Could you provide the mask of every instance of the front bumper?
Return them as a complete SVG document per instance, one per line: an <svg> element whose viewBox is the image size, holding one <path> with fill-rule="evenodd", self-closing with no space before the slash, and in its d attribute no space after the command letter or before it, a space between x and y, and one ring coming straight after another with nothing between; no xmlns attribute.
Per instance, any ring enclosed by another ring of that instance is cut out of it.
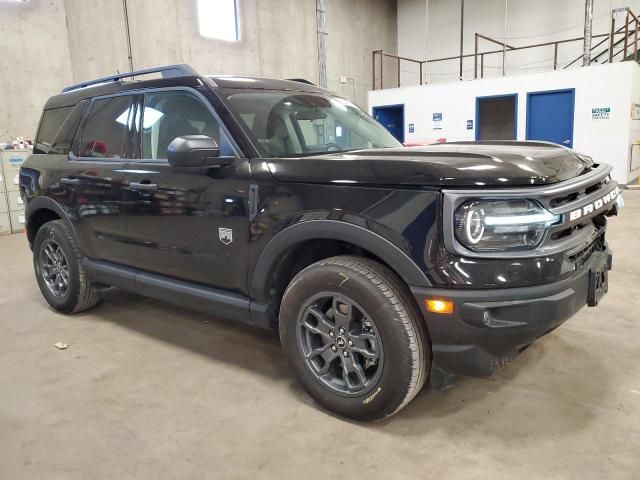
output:
<svg viewBox="0 0 640 480"><path fill-rule="evenodd" d="M594 296L594 278L606 277L606 272L611 269L612 257L609 248L595 252L571 277L555 283L529 287L482 290L428 288L411 287L412 292L425 318L432 345L432 355L431 384L433 388L442 389L451 386L458 375L481 377L490 376L498 369L506 365L537 338L549 332L571 317L587 303L593 304L601 295ZM425 306L424 298L439 298L455 302L453 314L440 314L428 312ZM599 293L606 291L606 282Z"/></svg>

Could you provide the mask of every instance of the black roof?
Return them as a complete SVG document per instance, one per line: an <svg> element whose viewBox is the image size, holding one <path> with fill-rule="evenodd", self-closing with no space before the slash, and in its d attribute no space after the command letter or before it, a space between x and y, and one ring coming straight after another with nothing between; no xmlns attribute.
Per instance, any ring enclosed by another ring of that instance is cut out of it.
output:
<svg viewBox="0 0 640 480"><path fill-rule="evenodd" d="M327 92L323 89L303 80L286 80L247 76L220 75L208 76L199 75L190 67L186 65L178 65L153 68L105 77L72 85L64 89L62 93L51 97L45 104L44 109L57 108L74 105L84 99L133 90L179 86L186 86L194 88L201 87L205 83L212 88L255 89L284 90L308 92ZM124 80L128 78L148 74L151 73L163 73L163 77L147 80ZM172 74L164 76L168 70Z"/></svg>

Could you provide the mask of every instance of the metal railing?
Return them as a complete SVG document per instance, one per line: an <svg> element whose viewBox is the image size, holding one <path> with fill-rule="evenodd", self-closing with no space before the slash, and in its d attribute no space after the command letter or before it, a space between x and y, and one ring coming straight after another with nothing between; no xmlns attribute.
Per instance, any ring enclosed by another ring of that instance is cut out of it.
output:
<svg viewBox="0 0 640 480"><path fill-rule="evenodd" d="M474 57L474 79L478 79L478 57L480 57L480 78L484 78L484 59L485 55L496 54L501 54L505 56L507 52L519 51L523 50L553 46L554 55L553 60L553 70L558 69L558 55L559 45L582 41L584 41L584 37L576 37L560 40L540 43L517 47L514 47L483 35L476 33L475 42L475 49L474 54L470 55ZM503 48L498 50L479 52L478 47L478 38L482 38L503 46ZM591 36L594 38L609 37L609 34L599 34ZM503 75L507 74L506 73L503 66Z"/></svg>
<svg viewBox="0 0 640 480"><path fill-rule="evenodd" d="M382 50L373 50L372 55L372 87L376 90L377 59L380 58L379 79L380 90L384 88L383 65L384 58L393 58L396 63L397 79L394 86L401 87L401 62L408 62L419 65L419 85L428 83L425 77L428 65L440 62L473 58L474 65L473 72L473 79L484 78L485 62L485 56L502 54L503 58L502 74L506 75L505 58L508 53L530 49L553 48L553 70L560 68L559 49L561 45L584 41L584 37L576 37L521 46L515 46L479 33L475 33L473 53L423 60L413 59L387 53ZM601 38L599 42L590 48L593 53L608 42L608 47L591 57L591 63L597 62L608 54L600 63L611 63L622 53L622 61L634 59L638 61L638 46L640 31L640 19L627 7L613 11L610 32L592 35L592 39ZM498 49L481 51L478 45L482 39L502 47ZM616 29L616 18L623 15L625 19L624 24ZM561 68L569 68L584 57L581 55Z"/></svg>
<svg viewBox="0 0 640 480"><path fill-rule="evenodd" d="M628 60L629 37L633 35L633 58L637 60L638 46L638 31L640 27L640 23L637 16L628 8L614 10L611 21L609 56L609 63L612 63L614 58L621 53L624 53L623 60ZM616 21L616 16L620 13L625 14L625 24L618 30L615 29ZM625 44L618 52L614 53L614 49L621 41ZM615 35L619 33L624 36L622 40L615 41ZM630 30L630 26L633 22L634 25L633 30Z"/></svg>
<svg viewBox="0 0 640 480"><path fill-rule="evenodd" d="M384 67L383 62L385 57L388 58L392 58L396 60L397 68L397 87L400 87L401 83L401 62L408 62L419 65L419 84L423 85L423 66L428 62L424 60L418 60L399 56L387 53L382 50L374 50L372 53L372 82L373 90L376 90L376 60L378 56L380 59L380 89L384 89L384 73L383 75Z"/></svg>
<svg viewBox="0 0 640 480"><path fill-rule="evenodd" d="M591 62L598 62L602 57L606 58L600 63L611 63L620 53L624 53L623 60L629 60L627 53L630 47L629 41L633 36L633 44L634 58L637 58L640 23L638 18L630 9L626 8L616 9L612 12L610 32L607 37L599 42L590 49L592 53L608 41L609 45L603 50L591 57ZM616 29L616 16L622 13L625 17L624 25ZM568 68L583 58L581 54L563 68ZM616 52L614 49L624 43L624 47ZM632 22L634 25L632 30L631 26Z"/></svg>

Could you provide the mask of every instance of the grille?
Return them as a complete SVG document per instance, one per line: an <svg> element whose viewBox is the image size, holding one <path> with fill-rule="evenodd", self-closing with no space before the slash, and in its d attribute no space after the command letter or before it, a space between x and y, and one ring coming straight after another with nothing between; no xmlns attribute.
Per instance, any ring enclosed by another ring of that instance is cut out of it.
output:
<svg viewBox="0 0 640 480"><path fill-rule="evenodd" d="M550 199L549 206L552 208L557 208L574 202L579 201L584 198L591 194L600 190L606 185L606 181L604 179L573 192L558 197Z"/></svg>
<svg viewBox="0 0 640 480"><path fill-rule="evenodd" d="M583 229L584 228L589 226L591 222L585 222L578 224L568 228L551 233L551 240L559 240L570 236L575 232Z"/></svg>
<svg viewBox="0 0 640 480"><path fill-rule="evenodd" d="M603 165L595 165L587 175L578 177L573 181L568 181L565 185L558 189L557 193L547 192L546 205L553 213L560 215L562 219L559 224L552 226L544 243L548 246L561 245L570 248L594 238L602 229L606 221L604 215L607 210L602 199L615 188L615 182L611 182L608 173L610 169ZM579 218L572 220L571 213L579 212ZM584 207L592 207L590 211L585 211ZM615 200L609 200L607 204L611 205ZM596 208L596 202L600 203L600 207Z"/></svg>
<svg viewBox="0 0 640 480"><path fill-rule="evenodd" d="M583 249L573 255L569 256L569 261L575 264L576 269L580 269L584 265L587 263L591 256L595 251L603 251L605 248L604 235L604 231L600 231L599 235L596 238L592 243Z"/></svg>

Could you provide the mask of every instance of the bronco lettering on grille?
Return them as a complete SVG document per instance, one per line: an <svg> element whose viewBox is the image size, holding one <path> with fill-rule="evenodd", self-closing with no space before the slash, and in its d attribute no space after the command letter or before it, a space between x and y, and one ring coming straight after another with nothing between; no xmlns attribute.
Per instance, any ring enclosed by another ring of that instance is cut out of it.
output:
<svg viewBox="0 0 640 480"><path fill-rule="evenodd" d="M569 221L571 222L576 220L582 217L590 214L602 208L614 200L619 193L619 188L617 185L615 189L595 201L583 206L579 209L573 210L569 213Z"/></svg>

